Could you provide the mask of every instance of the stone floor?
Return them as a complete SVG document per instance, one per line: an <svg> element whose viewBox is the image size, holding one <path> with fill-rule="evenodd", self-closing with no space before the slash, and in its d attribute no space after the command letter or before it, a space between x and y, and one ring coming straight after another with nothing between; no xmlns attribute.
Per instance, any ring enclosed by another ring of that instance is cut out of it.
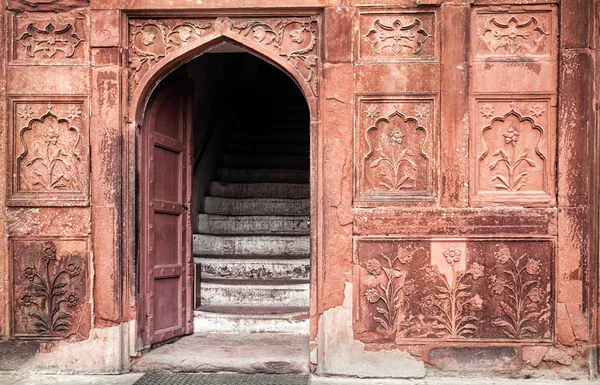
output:
<svg viewBox="0 0 600 385"><path fill-rule="evenodd" d="M133 362L133 372L161 371L182 372L226 372L249 373L305 373L309 371L309 337L302 335L278 334L245 334L243 339L234 334L218 334L196 333L171 343L152 350Z"/></svg>
<svg viewBox="0 0 600 385"><path fill-rule="evenodd" d="M291 373L307 373L309 369L308 356L308 337L299 335L271 334L248 334L243 336L231 334L194 334L157 348L139 358L134 360L132 373L117 375L49 375L21 373L0 373L0 385L132 385L147 372L209 372L219 377L219 372L287 374ZM600 385L600 380L585 381L488 379L484 378L442 378L416 380L376 379L366 379L331 377L319 377L313 376L310 381L310 385L592 385ZM192 382L193 384L206 385L206 382Z"/></svg>
<svg viewBox="0 0 600 385"><path fill-rule="evenodd" d="M500 380L464 378L414 380L368 379L332 378L333 377L311 377L310 385L592 385L596 385L600 384L599 380L587 381L517 380L504 379ZM133 385L144 373L129 373L120 375L34 375L0 374L0 385Z"/></svg>

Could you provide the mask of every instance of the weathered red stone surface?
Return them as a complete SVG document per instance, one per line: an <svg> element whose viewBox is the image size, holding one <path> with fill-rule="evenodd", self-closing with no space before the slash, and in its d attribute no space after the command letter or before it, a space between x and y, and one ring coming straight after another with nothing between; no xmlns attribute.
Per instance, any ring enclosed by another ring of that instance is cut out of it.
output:
<svg viewBox="0 0 600 385"><path fill-rule="evenodd" d="M60 12L67 11L76 8L88 7L91 1L87 0L8 0L7 9L11 11L21 12L24 11L31 11L33 12L37 11L41 12L45 11Z"/></svg>
<svg viewBox="0 0 600 385"><path fill-rule="evenodd" d="M478 0L474 2L418 1L251 0L239 2L233 11L229 1L93 1L39 1L11 0L2 8L0 70L1 121L0 164L7 178L0 178L0 235L7 241L0 250L0 338L10 339L97 341L90 337L135 318L141 322L124 340L112 337L123 363L129 359L125 346L136 346L135 334L144 328L137 282L146 272L138 269L139 182L136 178L146 101L163 76L222 40L232 41L289 73L305 94L311 113L312 340L322 352L323 336L334 329L322 314L339 316L338 322L353 328L350 355L374 354L381 374L387 373L381 351L403 352L431 375L452 371L528 375L586 376L589 352L596 344L598 278L596 180L598 167L593 93L595 89L595 2L579 0L547 1ZM76 355L81 347L57 341L42 346L46 359L64 348ZM327 368L330 353L321 353L315 366ZM352 306L352 317L341 316L345 298ZM44 291L53 285L57 294L49 301ZM358 375L358 367L332 370ZM127 370L115 363L109 370Z"/></svg>

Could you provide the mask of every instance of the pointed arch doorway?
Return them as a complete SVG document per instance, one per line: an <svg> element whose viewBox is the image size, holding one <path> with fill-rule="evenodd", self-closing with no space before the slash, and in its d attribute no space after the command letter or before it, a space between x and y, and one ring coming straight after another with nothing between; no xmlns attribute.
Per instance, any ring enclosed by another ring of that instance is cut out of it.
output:
<svg viewBox="0 0 600 385"><path fill-rule="evenodd" d="M308 334L309 281L310 277L309 190L310 113L302 92L287 74L265 61L227 42L218 46L174 70L157 84L148 101L142 126L140 187L141 195L140 225L141 230L139 276L143 301L140 322L142 339L146 348L184 335L197 331L237 331L286 331L285 323L292 324L292 330ZM260 142L276 134L281 142L266 144ZM270 327L256 322L263 315L270 319ZM291 148L284 142L299 139Z"/></svg>

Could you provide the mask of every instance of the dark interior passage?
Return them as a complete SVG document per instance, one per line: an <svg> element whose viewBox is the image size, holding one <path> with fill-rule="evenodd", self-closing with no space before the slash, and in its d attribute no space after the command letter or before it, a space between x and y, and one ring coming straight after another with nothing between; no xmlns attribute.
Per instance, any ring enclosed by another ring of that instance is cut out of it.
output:
<svg viewBox="0 0 600 385"><path fill-rule="evenodd" d="M196 269L196 308L194 322L194 332L279 332L308 334L309 272L310 239L309 234L309 110L300 89L289 76L274 66L248 53L236 52L204 54L181 68L170 76L174 78L188 78L194 82L194 174L193 181L194 242L193 246Z"/></svg>

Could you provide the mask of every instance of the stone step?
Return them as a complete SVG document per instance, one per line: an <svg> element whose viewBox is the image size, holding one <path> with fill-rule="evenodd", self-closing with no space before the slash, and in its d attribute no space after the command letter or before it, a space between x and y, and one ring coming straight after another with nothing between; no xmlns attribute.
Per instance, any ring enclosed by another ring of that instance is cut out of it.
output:
<svg viewBox="0 0 600 385"><path fill-rule="evenodd" d="M300 184L309 183L310 177L309 170L277 169L239 169L219 167L217 169L217 181L228 183L287 183Z"/></svg>
<svg viewBox="0 0 600 385"><path fill-rule="evenodd" d="M203 214L198 214L197 221L197 231L201 234L227 235L234 234L240 235L251 234L261 234L265 235L274 234L294 234L305 235L311 233L308 224L309 215L299 216L230 216Z"/></svg>
<svg viewBox="0 0 600 385"><path fill-rule="evenodd" d="M241 140L239 141L229 141L225 147L227 153L259 155L289 155L304 156L308 157L310 152L309 144L299 143L264 142L254 142Z"/></svg>
<svg viewBox="0 0 600 385"><path fill-rule="evenodd" d="M257 155L248 155L226 154L223 157L223 164L225 167L238 168L278 168L301 169L309 169L309 156L295 156L273 155L269 156Z"/></svg>
<svg viewBox="0 0 600 385"><path fill-rule="evenodd" d="M231 198L213 197L209 196L204 198L204 210L206 214L229 215L256 215L260 216L275 215L301 215L308 216L310 213L310 199L293 199L271 198L245 198L239 199Z"/></svg>
<svg viewBox="0 0 600 385"><path fill-rule="evenodd" d="M310 236L306 235L302 236L226 236L215 235L193 234L193 252L195 256L210 256L229 255L252 256L307 257L310 255Z"/></svg>
<svg viewBox="0 0 600 385"><path fill-rule="evenodd" d="M309 281L294 281L293 283L288 280L241 280L219 279L206 279L201 281L201 306L209 305L224 306L233 306L237 305L248 306L309 306Z"/></svg>
<svg viewBox="0 0 600 385"><path fill-rule="evenodd" d="M232 183L212 182L210 186L210 191L209 195L218 197L237 198L289 198L294 199L309 198L310 194L310 185L306 183L302 184L284 183Z"/></svg>
<svg viewBox="0 0 600 385"><path fill-rule="evenodd" d="M249 279L270 280L275 279L304 280L310 279L310 262L308 258L294 258L290 259L272 258L258 258L254 259L246 258L238 258L226 256L212 256L210 257L198 257L194 258L194 263L197 264L202 279L222 278L227 279Z"/></svg>
<svg viewBox="0 0 600 385"><path fill-rule="evenodd" d="M194 311L194 333L283 333L308 335L310 327L308 307L264 306L202 306Z"/></svg>

